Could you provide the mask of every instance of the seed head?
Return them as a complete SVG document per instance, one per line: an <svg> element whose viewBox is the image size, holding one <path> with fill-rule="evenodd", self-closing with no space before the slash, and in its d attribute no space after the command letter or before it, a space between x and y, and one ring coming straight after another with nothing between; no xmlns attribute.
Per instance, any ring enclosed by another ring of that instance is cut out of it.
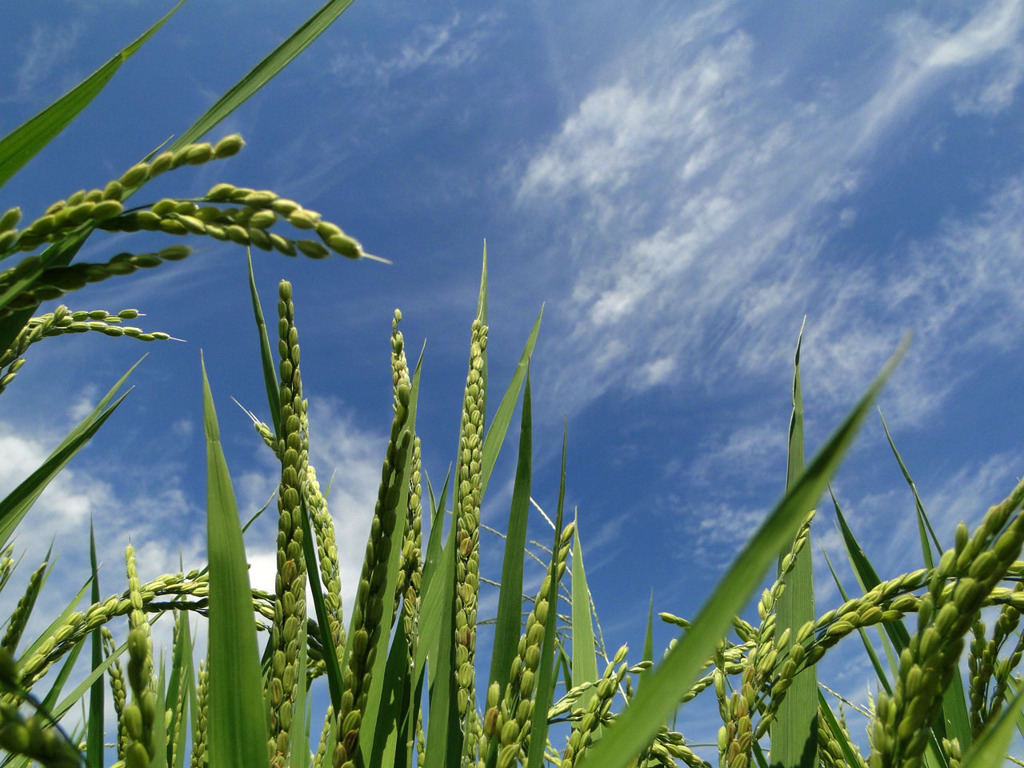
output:
<svg viewBox="0 0 1024 768"><path fill-rule="evenodd" d="M231 134L224 137L214 146L213 150L214 156L218 159L226 158L236 154L244 147L245 143L240 134Z"/></svg>

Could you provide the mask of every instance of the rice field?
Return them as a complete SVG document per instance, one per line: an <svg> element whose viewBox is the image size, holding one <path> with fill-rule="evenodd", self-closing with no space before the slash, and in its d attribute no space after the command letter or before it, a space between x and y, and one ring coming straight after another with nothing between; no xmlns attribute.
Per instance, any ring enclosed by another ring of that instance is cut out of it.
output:
<svg viewBox="0 0 1024 768"><path fill-rule="evenodd" d="M119 589L108 595L85 573L81 605L55 606L44 596L49 563L19 565L31 572L0 637L0 766L164 766L484 768L710 766L973 768L1023 761L1007 752L1024 728L1020 612L1024 607L1024 481L994 502L977 527L935 532L918 504L923 568L893 575L877 573L836 503L835 510L858 588L820 614L813 603L811 518L906 347L905 341L819 451L805 459L799 340L795 344L786 490L694 617L640 614L648 638L639 654L624 647L608 654L599 638L583 553L589 522L566 511L565 440L549 545L541 553L545 574L536 593L524 594L533 473L531 359L542 325L539 313L508 383L488 379L488 277L485 251L475 317L466 317L467 358L457 454L439 489L427 482L416 424L422 361L409 359L397 309L390 336L393 413L354 604L343 610L337 540L330 499L310 459L311 430L302 383L302 301L282 279L276 307L263 309L250 266L249 290L262 354L251 370L265 382L266 406L249 413L259 440L279 467L276 500L276 579L273 593L253 589L232 476L222 450L214 392L202 370L208 563L201 569L140 581L134 549L127 548ZM72 302L76 290L143 269L170 269L193 252L174 237L204 237L292 257L374 259L356 239L318 213L270 191L217 183L202 198L147 198L146 183L243 152L241 135L200 141L336 19L349 3L330 2L173 142L132 165L102 188L75 192L28 221L17 207L0 214L0 392L16 384L30 347L50 337L90 332L156 343L169 335L133 326L139 311L38 310L44 302ZM89 441L123 402L130 369L40 466L0 503L0 589L10 589L19 557L15 534L31 525L34 501ZM74 119L124 60L160 28L162 21L43 113L0 140L0 184L4 183ZM879 696L870 704L870 743L862 747L816 666L843 639L856 633L877 676ZM517 457L501 562L481 564L481 510L501 449ZM75 259L89 236L133 232L162 233L170 243L160 251L121 254L99 264ZM686 712L696 698L712 704L722 718L717 733L690 733ZM484 571L500 573L496 615L479 615ZM654 621L674 627L678 637L664 650L652 647ZM158 619L175 627L170 648L154 647L151 627ZM493 645L478 644L478 627L493 620ZM200 622L209 638L199 655L193 637ZM26 628L42 614L46 629L35 637ZM715 743L714 757L693 745ZM894 445L893 458L911 481ZM754 604L757 618L740 617Z"/></svg>

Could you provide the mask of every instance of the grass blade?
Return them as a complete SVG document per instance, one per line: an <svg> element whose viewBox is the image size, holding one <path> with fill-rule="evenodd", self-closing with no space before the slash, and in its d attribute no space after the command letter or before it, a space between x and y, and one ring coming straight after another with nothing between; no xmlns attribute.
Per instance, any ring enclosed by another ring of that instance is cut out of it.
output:
<svg viewBox="0 0 1024 768"><path fill-rule="evenodd" d="M187 749L188 723L193 723L192 733L196 733L197 706L193 662L193 647L188 614L175 612L176 625L172 661L172 674L168 689L174 691L174 700L168 702L169 708L174 704L175 718L172 722L173 732L177 734L174 746L174 768L183 768L185 756Z"/></svg>
<svg viewBox="0 0 1024 768"><path fill-rule="evenodd" d="M323 596L316 550L311 526L309 520L307 505L303 499L301 520L304 535L303 542L304 557L307 564L307 574L314 607L314 612L321 631L322 643L322 652L325 665L331 702L335 712L340 711L342 692L342 676L335 646L330 635L327 610Z"/></svg>
<svg viewBox="0 0 1024 768"><path fill-rule="evenodd" d="M175 141L170 148L175 149L197 140L209 131L256 93L315 40L346 10L353 0L330 0L311 16L283 42L261 61L232 87Z"/></svg>
<svg viewBox="0 0 1024 768"><path fill-rule="evenodd" d="M526 542L532 472L532 414L529 375L527 377L523 397L518 458L506 536L504 556L489 679L491 683L497 681L502 691L508 682L510 667L515 655L522 628L523 561Z"/></svg>
<svg viewBox="0 0 1024 768"><path fill-rule="evenodd" d="M90 689L90 696L87 727L86 761L88 768L102 768L103 762L104 684L102 677L98 677ZM93 521L90 519L90 564L92 571L91 600L93 604L98 604L101 600L98 579L98 568ZM97 627L91 634L91 665L93 672L103 665L103 645L101 629Z"/></svg>
<svg viewBox="0 0 1024 768"><path fill-rule="evenodd" d="M401 767L406 765L406 753L405 746L410 734L409 730L412 724L409 717L411 709L408 698L409 686L409 649L406 633L400 630L395 633L395 639L388 655L383 681L382 691L376 713L376 728L373 734L373 741L363 765ZM397 749L400 743L404 748Z"/></svg>
<svg viewBox="0 0 1024 768"><path fill-rule="evenodd" d="M653 643L653 590L652 588L649 604L649 610L642 654L642 661L653 662L654 658ZM637 692L644 686L647 679L651 673L651 669L646 669L641 672L638 678L637 685Z"/></svg>
<svg viewBox="0 0 1024 768"><path fill-rule="evenodd" d="M204 425L207 444L207 544L209 563L209 693L208 752L210 765L267 766L268 729L248 568L235 497L219 437L219 429L204 362L202 366Z"/></svg>
<svg viewBox="0 0 1024 768"><path fill-rule="evenodd" d="M40 257L43 266L47 267L67 265L77 253L87 238L91 230L87 230L71 235L49 246ZM16 311L0 319L0 349L9 349L17 336L22 330L38 308L37 306Z"/></svg>
<svg viewBox="0 0 1024 768"><path fill-rule="evenodd" d="M618 720L585 755L580 765L605 768L622 768L645 747L662 723L666 721L678 705L678 692L688 687L721 638L728 632L734 615L740 613L782 547L787 545L806 517L806 511L814 506L850 445L868 410L906 348L904 341L857 405L768 517L728 570L688 631L684 633Z"/></svg>
<svg viewBox="0 0 1024 768"><path fill-rule="evenodd" d="M433 509L430 534L422 573L422 604L419 623L419 642L414 664L413 679L418 679L428 658L434 653L442 633L443 605L446 598L446 558L449 554L447 546L441 547L445 503L450 476L450 472L440 493L440 502ZM428 687L433 688L439 666L435 661L428 668Z"/></svg>
<svg viewBox="0 0 1024 768"><path fill-rule="evenodd" d="M545 630L537 676L527 768L541 768L544 756L544 750L547 743L548 725L547 714L552 704L555 684L554 660L556 639L555 632L558 619L559 582L557 564L562 541L566 467L567 425L564 429L559 489L552 550L552 560L549 569L550 581L548 597L548 611L545 623Z"/></svg>
<svg viewBox="0 0 1024 768"><path fill-rule="evenodd" d="M265 320L255 283L251 257L251 249L247 248L249 286L260 347L262 369L268 402L275 436L280 436L280 414L281 410L279 386L275 360L270 343Z"/></svg>
<svg viewBox="0 0 1024 768"><path fill-rule="evenodd" d="M429 692L429 718L427 726L425 764L433 767L442 768L458 766L461 754L462 736L459 719L454 670L455 658L454 640L455 630L454 604L455 600L455 523L450 526L448 538L434 583L439 600L437 631L433 646L428 653L432 672L432 682ZM422 614L424 619L429 617L427 600L425 596ZM421 635L421 647L425 645L426 636Z"/></svg>
<svg viewBox="0 0 1024 768"><path fill-rule="evenodd" d="M174 7L143 34L70 91L0 140L0 187L4 184L53 139L99 94L126 60L131 56L184 4L185 0L181 0Z"/></svg>
<svg viewBox="0 0 1024 768"><path fill-rule="evenodd" d="M927 568L934 568L934 559L932 549L932 543L937 552L941 554L942 548L926 514L915 484L893 440L884 417L879 409L879 416L890 448L912 493L914 499L924 562ZM929 534L931 538L931 544L928 539Z"/></svg>
<svg viewBox="0 0 1024 768"><path fill-rule="evenodd" d="M73 707L79 704L86 691L98 681L102 682L104 676L116 658L128 648L126 642L97 667L91 670L89 675L84 679L69 693L59 703L54 706L50 712L54 719L59 720Z"/></svg>
<svg viewBox="0 0 1024 768"><path fill-rule="evenodd" d="M124 382L140 363L141 358L113 386L90 414L83 419L64 439L36 471L0 501L0 548L4 547L21 521L46 487L71 459L91 438L127 396L127 392L110 405L112 399Z"/></svg>
<svg viewBox="0 0 1024 768"><path fill-rule="evenodd" d="M542 307L527 341L508 387L486 432L482 455L481 482L481 495L485 492L508 428L522 384L528 372L530 360L536 343L543 311Z"/></svg>
<svg viewBox="0 0 1024 768"><path fill-rule="evenodd" d="M599 680L591 610L591 597L586 578L583 560L583 555L577 528L574 532L571 581L572 607L572 685L577 686L585 682L595 682ZM588 702L596 693L596 689L589 689L579 698L578 706L585 707Z"/></svg>
<svg viewBox="0 0 1024 768"><path fill-rule="evenodd" d="M781 704L771 730L771 757L773 764L796 768L814 768L817 763L818 733L818 706L816 666L812 665L796 675ZM799 627L815 618L811 538L797 554L791 572L784 577L786 586L776 603L777 635L789 628L794 636ZM800 352L804 327L802 324L794 356L793 405L789 428L786 488L792 488L804 470L803 407L800 374ZM808 508L805 515L812 511Z"/></svg>

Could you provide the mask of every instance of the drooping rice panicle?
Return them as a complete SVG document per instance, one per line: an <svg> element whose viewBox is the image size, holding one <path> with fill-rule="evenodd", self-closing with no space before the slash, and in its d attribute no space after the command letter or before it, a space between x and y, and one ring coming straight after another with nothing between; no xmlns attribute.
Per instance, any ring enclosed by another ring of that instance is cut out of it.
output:
<svg viewBox="0 0 1024 768"><path fill-rule="evenodd" d="M628 665L625 661L627 646L622 646L608 665L602 677L595 686L596 695L588 699L585 706L573 712L572 726L566 747L562 755L561 768L572 768L581 758L600 728L607 724L613 699L628 670Z"/></svg>
<svg viewBox="0 0 1024 768"><path fill-rule="evenodd" d="M66 616L63 623L49 636L43 639L28 658L22 660L22 674L26 687L31 687L52 665L91 632L114 618L129 615L135 610L135 604L130 594L113 596L82 611L74 611ZM194 570L186 574L167 574L139 587L138 593L144 606L160 595L177 596L194 596L201 599L208 597L208 582L206 576ZM177 607L189 607L183 603ZM272 615L272 607L268 612Z"/></svg>
<svg viewBox="0 0 1024 768"><path fill-rule="evenodd" d="M411 391L404 385L399 387L397 401L369 537L352 615L351 629L346 648L347 664L344 670L344 690L341 709L337 714L336 724L338 739L333 758L334 768L350 768L355 765L355 756L359 743L360 727L370 685L377 645L381 632L387 628L382 626L385 602L393 600L393 594L386 594L388 565L392 546L398 546L402 532L396 530L398 506L406 477L406 465L412 438L407 426Z"/></svg>
<svg viewBox="0 0 1024 768"><path fill-rule="evenodd" d="M171 338L168 334L160 332L145 332L140 329L121 325L124 320L132 320L142 316L138 310L130 309L122 310L116 314L110 314L104 310L72 311L64 305L60 305L52 312L29 319L24 327L7 350L0 354L0 369L9 366L24 354L30 345L48 337L92 331L99 331L113 336L126 335L146 341L153 340L165 340Z"/></svg>
<svg viewBox="0 0 1024 768"><path fill-rule="evenodd" d="M126 211L122 202L131 191L150 178L186 164L198 164L236 153L243 144L240 136L228 136L215 146L203 142L158 155L151 163L139 163L117 180L109 182L104 189L82 190L51 205L42 216L19 231L20 209L10 209L0 217L0 259L78 237L84 238L94 229L118 232L152 231L175 235L198 234L294 256L300 253L311 258L325 258L332 252L350 259L366 258L387 261L364 252L360 244L335 224L289 200L278 197L275 193L222 184L215 185L206 196L193 200L163 199L153 204ZM93 283L188 256L192 249L175 246L155 253L135 254L123 252L104 264L52 264L35 255L24 258L16 265L0 273L0 293L4 294L1 318ZM267 230L281 217L298 230L313 230L319 240L295 240Z"/></svg>
<svg viewBox="0 0 1024 768"><path fill-rule="evenodd" d="M156 718L164 714L157 711L157 697L155 686L152 646L149 623L144 613L141 586L138 577L134 549L130 544L125 551L131 608L129 615L128 656L127 676L133 696L131 701L125 705L121 718L128 737L125 749L125 768L147 767L156 756L156 746L153 737Z"/></svg>
<svg viewBox="0 0 1024 768"><path fill-rule="evenodd" d="M149 207L128 212L102 221L96 226L107 231L149 231L175 235L202 235L267 251L274 250L288 256L302 255L316 259L325 258L332 252L350 259L380 259L364 252L360 244L335 224L324 220L319 213L303 208L296 202L279 197L271 191L257 190L221 183L212 187L204 197L193 200L165 198ZM282 219L295 228L314 232L319 240L287 238L268 230Z"/></svg>
<svg viewBox="0 0 1024 768"><path fill-rule="evenodd" d="M919 569L879 584L860 597L849 600L837 608L827 611L813 622L808 622L799 628L787 652L776 654L771 676L767 682L767 690L771 692L766 708L755 730L755 736L760 739L770 724L774 708L784 696L795 674L807 666L815 664L824 656L826 651L855 630L885 622L902 620L905 614L917 611L921 599L913 592L928 583L934 571L927 569ZM764 693L760 693L757 707L760 709Z"/></svg>
<svg viewBox="0 0 1024 768"><path fill-rule="evenodd" d="M76 333L99 332L109 336L126 336L142 341L161 341L173 338L167 333L156 331L148 331L132 326L121 325L123 320L137 318L141 314L136 310L126 309L115 315L108 314L105 310L71 311L62 304L52 312L30 319L7 350L0 354L0 394L13 381L25 362L24 354L28 347L44 338Z"/></svg>
<svg viewBox="0 0 1024 768"><path fill-rule="evenodd" d="M22 217L22 210L18 207L14 207L6 210L0 217L0 254L4 253L11 244L14 243L18 236L17 226Z"/></svg>
<svg viewBox="0 0 1024 768"><path fill-rule="evenodd" d="M917 768L922 762L930 731L928 726L940 705L947 684L956 672L966 633L971 629L986 598L1020 553L1024 537L1024 514L1019 510L1024 497L1024 485L1022 481L1005 501L989 509L974 535L968 538L964 529L959 529L954 548L946 551L929 579L928 590L921 598L918 608L918 631L900 654L899 675L891 697L880 691L871 733L870 768Z"/></svg>
<svg viewBox="0 0 1024 768"><path fill-rule="evenodd" d="M283 280L278 289L281 425L281 475L278 496L279 519L277 539L277 572L275 584L275 618L272 628L272 649L271 673L268 681L270 718L269 744L272 767L283 768L290 753L290 735L298 678L300 628L306 621L305 591L306 587L306 567L302 544L303 530L301 521L304 484L308 463L308 437L303 428L305 405L303 400L299 364L300 356L291 285Z"/></svg>
<svg viewBox="0 0 1024 768"><path fill-rule="evenodd" d="M234 134L222 138L215 146L208 143L188 144L175 151L169 151L159 154L150 162L138 163L123 174L120 179L109 182L103 189L80 190L64 200L59 200L48 207L43 216L35 220L19 231L15 228L22 218L20 208L11 208L0 217L0 258L18 251L31 251L43 244L59 241L88 226L96 226L109 219L119 216L124 210L122 203L129 192L166 171L186 165L197 165L236 154L245 145L241 136Z"/></svg>
<svg viewBox="0 0 1024 768"><path fill-rule="evenodd" d="M48 561L44 561L30 576L25 592L19 599L15 608L8 620L8 627L3 637L0 641L0 646L13 654L16 650L42 587L43 582L49 565Z"/></svg>
<svg viewBox="0 0 1024 768"><path fill-rule="evenodd" d="M197 728L192 735L192 745L190 761L190 768L206 768L208 763L206 751L209 695L209 673L205 661L200 660L198 674L197 699L198 706L195 720Z"/></svg>
<svg viewBox="0 0 1024 768"><path fill-rule="evenodd" d="M156 252L136 254L124 252L116 255L105 263L76 263L65 266L44 268L38 256L30 256L22 260L18 265L0 273L0 290L5 291L10 289L33 273L37 274L29 286L14 295L0 311L1 318L20 310L32 309L43 301L59 299L69 292L116 276L130 274L140 269L157 267L166 261L176 261L186 258L192 251L189 247L177 245Z"/></svg>
<svg viewBox="0 0 1024 768"><path fill-rule="evenodd" d="M117 729L116 747L118 759L123 760L128 737L124 727L122 715L127 699L127 692L123 672L119 658L115 657L108 668L111 692ZM107 626L100 627L104 646L107 657L112 656L116 653L117 647L112 634Z"/></svg>
<svg viewBox="0 0 1024 768"><path fill-rule="evenodd" d="M475 669L474 664L479 586L479 535L481 496L481 471L483 458L485 381L483 374L488 327L476 319L472 325L470 359L464 398L456 476L456 524L455 649L455 673L458 686L457 697L458 711L466 734L465 754L471 758L476 752L474 691L475 687Z"/></svg>

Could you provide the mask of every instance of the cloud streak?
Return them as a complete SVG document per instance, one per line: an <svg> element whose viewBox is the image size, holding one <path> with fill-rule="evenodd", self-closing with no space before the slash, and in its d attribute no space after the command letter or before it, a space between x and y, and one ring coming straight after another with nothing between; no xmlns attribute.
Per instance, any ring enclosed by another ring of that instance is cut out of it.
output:
<svg viewBox="0 0 1024 768"><path fill-rule="evenodd" d="M553 210L573 255L572 286L560 324L560 358L571 360L556 399L580 408L611 388L642 389L666 384L732 390L773 370L786 376L801 316L809 314L805 344L806 386L832 408L848 404L879 368L909 324L919 329L918 346L892 387L902 417L917 421L940 405L950 389L949 378L933 378L943 367L937 342L978 316L970 313L980 297L996 295L1009 302L1001 276L1013 259L993 253L965 260L967 250L987 241L1014 242L1020 237L1021 204L1016 176L992 192L986 211L945 223L935 234L897 247L890 262L869 268L830 249L838 235L856 226L862 195L887 172L873 160L883 144L930 108L949 114L1007 108L1021 77L1005 65L1017 56L1024 16L1020 2L990 2L957 27L912 14L893 16L878 59L846 83L819 83L810 97L797 97L790 82L799 73L759 69L759 41L730 7L680 20L651 45L622 56L615 76L587 93L550 138L523 163L516 197L520 208L540 217ZM964 278L946 312L932 311L949 299L948 273Z"/></svg>

